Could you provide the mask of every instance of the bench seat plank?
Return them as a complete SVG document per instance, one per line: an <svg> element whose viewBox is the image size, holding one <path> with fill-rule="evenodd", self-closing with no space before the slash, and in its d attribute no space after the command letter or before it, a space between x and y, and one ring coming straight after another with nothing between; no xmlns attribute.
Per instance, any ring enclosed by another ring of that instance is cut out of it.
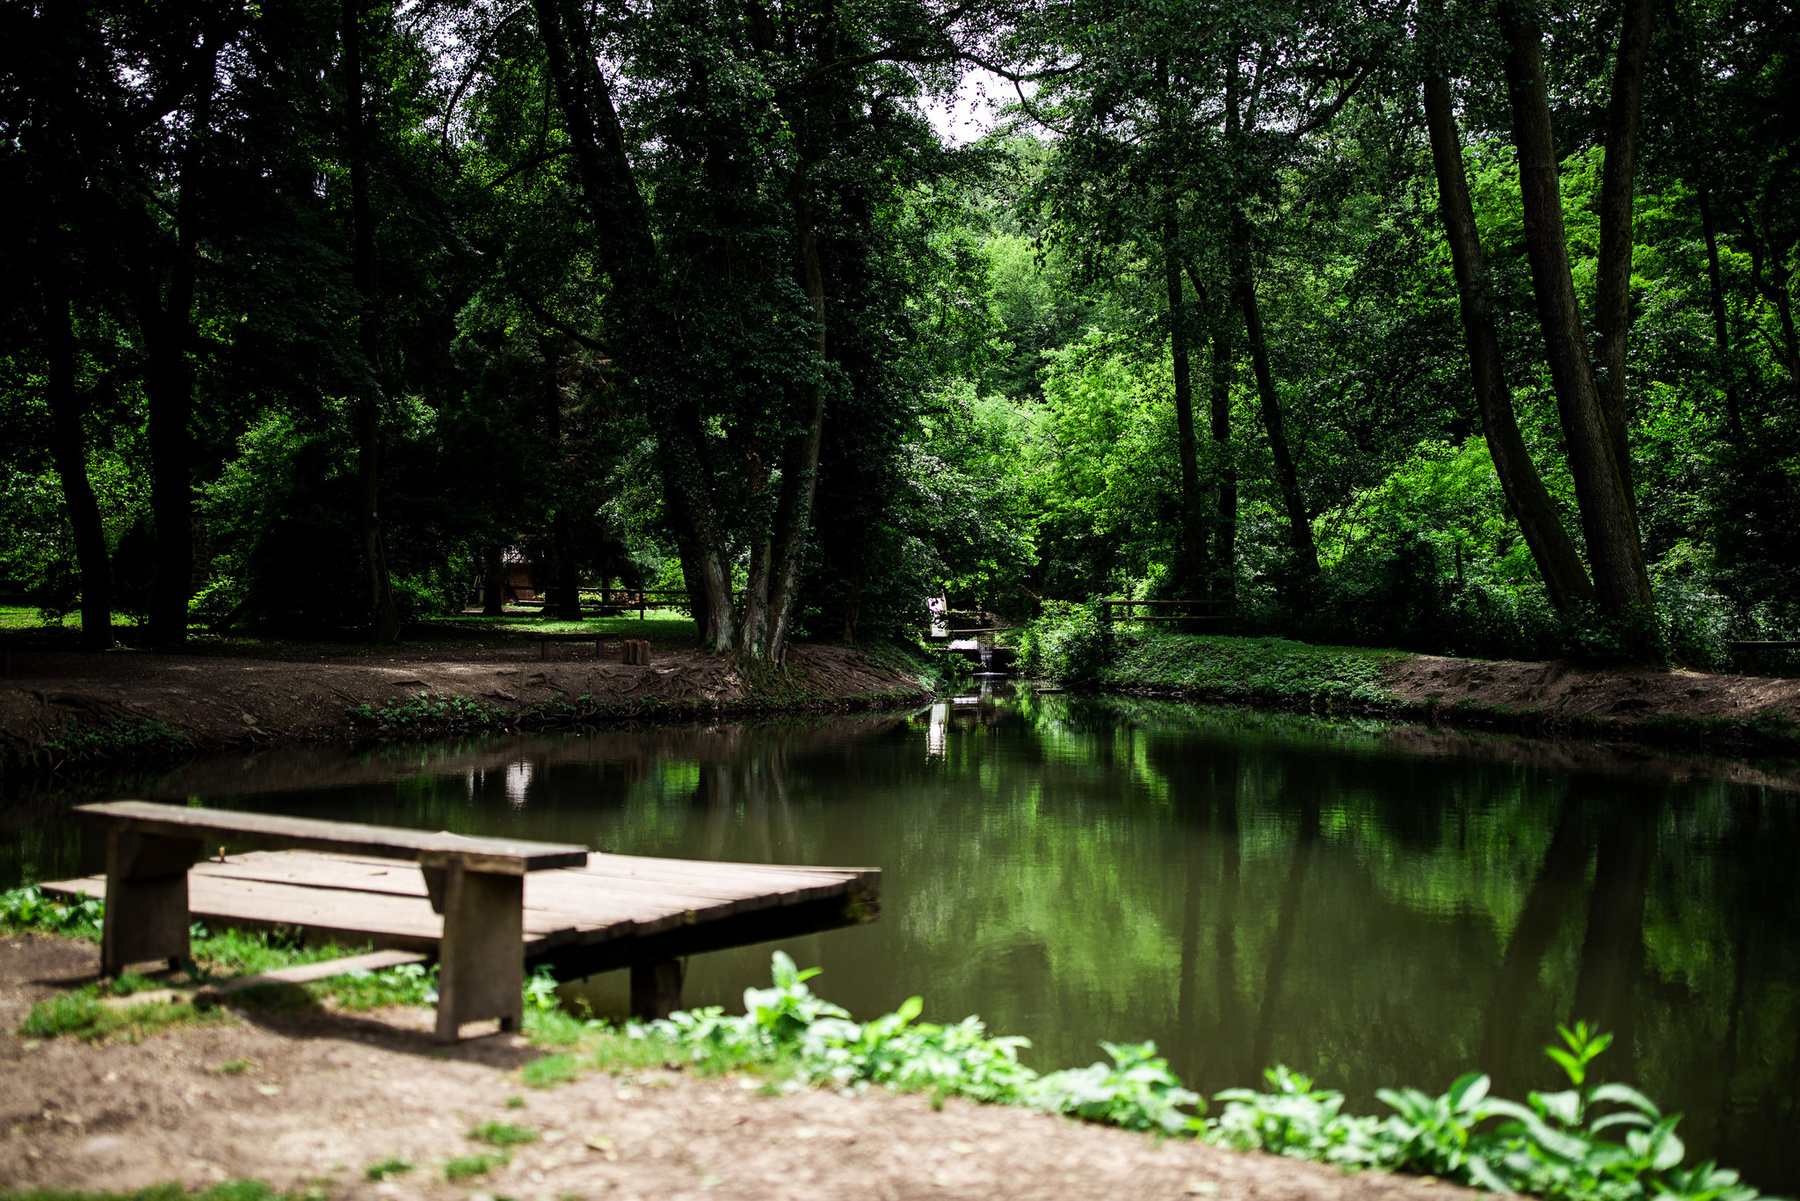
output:
<svg viewBox="0 0 1800 1201"><path fill-rule="evenodd" d="M385 858L411 860L434 867L456 862L473 871L513 874L585 864L588 849L579 845L490 838L253 812L188 808L142 801L117 801L75 807L75 817L133 834L202 841L218 839L244 846L358 852Z"/></svg>

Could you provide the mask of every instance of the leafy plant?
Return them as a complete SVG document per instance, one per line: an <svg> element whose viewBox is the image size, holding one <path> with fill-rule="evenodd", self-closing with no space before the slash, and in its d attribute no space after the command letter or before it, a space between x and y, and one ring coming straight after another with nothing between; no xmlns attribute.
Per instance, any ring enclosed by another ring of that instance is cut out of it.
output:
<svg viewBox="0 0 1800 1201"><path fill-rule="evenodd" d="M27 885L0 893L0 928L8 932L40 932L99 941L104 911L102 901L80 894L75 901L64 901L46 896L36 885Z"/></svg>

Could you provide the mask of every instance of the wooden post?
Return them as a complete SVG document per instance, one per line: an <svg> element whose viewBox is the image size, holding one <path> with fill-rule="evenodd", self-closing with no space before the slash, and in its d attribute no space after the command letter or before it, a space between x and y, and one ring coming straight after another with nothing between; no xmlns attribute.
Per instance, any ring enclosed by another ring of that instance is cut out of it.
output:
<svg viewBox="0 0 1800 1201"><path fill-rule="evenodd" d="M187 870L204 855L203 841L127 833L115 828L108 831L107 876L100 972L105 977L119 977L129 964L153 960L166 960L172 969L188 955L191 918L188 906Z"/></svg>
<svg viewBox="0 0 1800 1201"><path fill-rule="evenodd" d="M630 1012L632 1017L642 1020L652 1020L666 1018L680 1006L680 995L684 971L682 963L679 959L646 963L633 963L630 968Z"/></svg>
<svg viewBox="0 0 1800 1201"><path fill-rule="evenodd" d="M468 871L461 862L453 860L443 865L424 868L428 889L435 908L444 915L444 927L440 945L436 1037L439 1042L456 1042L463 1022L498 1017L502 1031L517 1030L523 1014L522 992L524 976L523 917L523 875Z"/></svg>

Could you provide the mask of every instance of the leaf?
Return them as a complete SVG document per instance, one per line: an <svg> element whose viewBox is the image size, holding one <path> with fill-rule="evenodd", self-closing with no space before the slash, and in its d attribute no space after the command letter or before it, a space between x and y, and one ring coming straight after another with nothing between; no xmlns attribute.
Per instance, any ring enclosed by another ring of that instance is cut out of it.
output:
<svg viewBox="0 0 1800 1201"><path fill-rule="evenodd" d="M1472 1072L1459 1077L1452 1085L1449 1091L1448 1098L1452 1111L1460 1113L1469 1112L1487 1096L1491 1083L1490 1077L1484 1074Z"/></svg>
<svg viewBox="0 0 1800 1201"><path fill-rule="evenodd" d="M1470 1182L1489 1191L1502 1194L1510 1194L1514 1191L1507 1181L1496 1172L1482 1156L1471 1156L1467 1163L1467 1170Z"/></svg>
<svg viewBox="0 0 1800 1201"><path fill-rule="evenodd" d="M1588 1124L1587 1129L1590 1134L1597 1134L1603 1130L1619 1126L1643 1127L1647 1128L1651 1126L1651 1120L1643 1114L1625 1111L1620 1111L1601 1117Z"/></svg>
<svg viewBox="0 0 1800 1201"><path fill-rule="evenodd" d="M1573 1089L1550 1093L1534 1092L1528 1095L1533 1105L1548 1116L1553 1117L1567 1126L1577 1125L1581 1119L1581 1095Z"/></svg>
<svg viewBox="0 0 1800 1201"><path fill-rule="evenodd" d="M1546 1047L1545 1054L1561 1066L1572 1083L1579 1087L1585 1078L1584 1062L1574 1055L1560 1048Z"/></svg>
<svg viewBox="0 0 1800 1201"><path fill-rule="evenodd" d="M1660 1109L1643 1094L1630 1086L1618 1083L1606 1083L1598 1086L1589 1093L1589 1104L1607 1102L1628 1105L1646 1115L1653 1120L1661 1120L1662 1116Z"/></svg>
<svg viewBox="0 0 1800 1201"><path fill-rule="evenodd" d="M1685 1154L1685 1146L1681 1139L1674 1133L1672 1119L1666 1125L1658 1126L1652 1136L1652 1167L1659 1172L1678 1166Z"/></svg>

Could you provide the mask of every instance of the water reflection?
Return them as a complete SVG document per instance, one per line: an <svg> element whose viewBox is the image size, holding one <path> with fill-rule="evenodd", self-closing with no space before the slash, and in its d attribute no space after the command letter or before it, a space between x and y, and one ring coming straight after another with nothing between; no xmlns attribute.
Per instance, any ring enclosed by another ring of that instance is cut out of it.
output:
<svg viewBox="0 0 1800 1201"><path fill-rule="evenodd" d="M1439 1087L1472 1063L1487 1068L1510 1094L1555 1083L1540 1053L1556 1022L1584 1018L1617 1033L1607 1070L1688 1114L1683 1130L1697 1154L1717 1155L1769 1189L1800 1185L1795 1097L1800 1069L1800 917L1792 861L1800 840L1795 793L1751 766L1634 759L1616 752L1249 712L988 690L903 716L477 741L354 754L319 747L213 760L113 791L275 811L562 840L640 854L882 866L886 913L880 924L787 943L797 960L825 967L820 991L865 1015L922 992L935 1019L980 1012L996 1030L1030 1035L1041 1067L1090 1061L1097 1040L1154 1038L1203 1092L1251 1082L1276 1060L1343 1088L1371 1111L1375 1087L1400 1082ZM9 833L0 873L69 874L98 862L57 814L56 798L32 797L0 810ZM688 1002L729 1004L767 972L768 946L698 958L690 965Z"/></svg>

